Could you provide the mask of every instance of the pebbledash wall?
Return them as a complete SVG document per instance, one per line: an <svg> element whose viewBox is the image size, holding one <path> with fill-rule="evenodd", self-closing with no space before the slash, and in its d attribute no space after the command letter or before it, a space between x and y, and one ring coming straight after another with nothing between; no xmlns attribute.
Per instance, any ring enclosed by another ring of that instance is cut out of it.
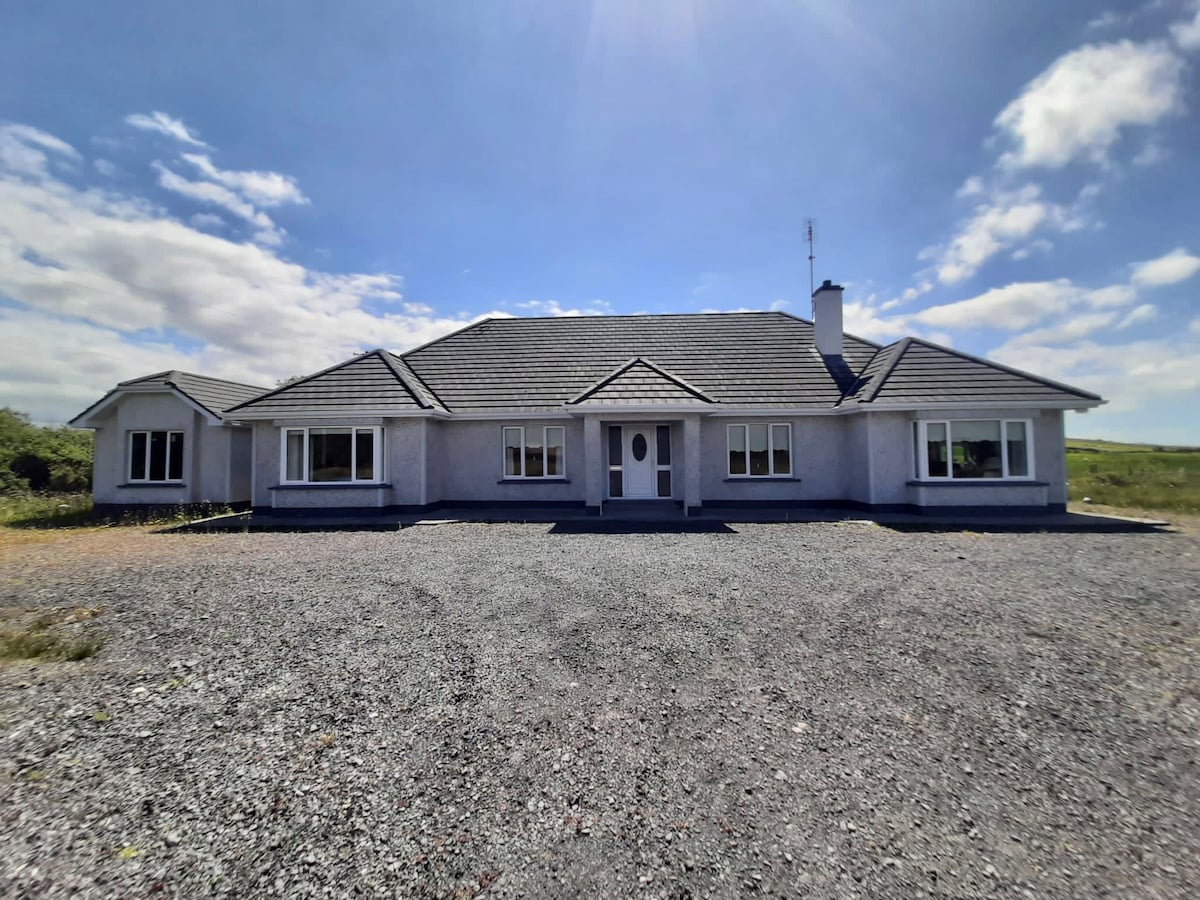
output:
<svg viewBox="0 0 1200 900"><path fill-rule="evenodd" d="M769 505L798 506L845 505L883 510L942 510L970 508L986 511L1059 511L1066 503L1063 412L1014 409L876 411L842 415L701 417L698 495L705 506ZM337 425L384 425L385 483L378 486L280 486L280 423L262 422L254 424L253 506L260 509L291 510L331 509L366 512L383 509L422 510L441 504L560 504L584 507L588 492L607 479L607 441L602 427L590 429L601 445L594 456L599 473L588 473L584 420L578 417L554 417L448 421L433 418L338 418ZM918 482L915 475L913 421L926 419L1019 418L1032 420L1034 470L1032 479L1006 482ZM726 425L757 422L791 424L793 476L783 478L735 478L728 475ZM563 479L510 480L503 477L503 428L507 426L559 424L565 428L565 470ZM682 503L690 474L684 423L664 415L672 430L672 498ZM295 420L287 425L329 425L330 420Z"/></svg>
<svg viewBox="0 0 1200 900"><path fill-rule="evenodd" d="M243 504L250 500L249 480L251 451L250 429L217 425L171 392L136 393L130 392L115 403L96 429L93 476L93 501L97 511L117 513L144 508L210 504ZM183 477L179 483L130 483L129 478L129 432L140 431L179 431L184 433Z"/></svg>

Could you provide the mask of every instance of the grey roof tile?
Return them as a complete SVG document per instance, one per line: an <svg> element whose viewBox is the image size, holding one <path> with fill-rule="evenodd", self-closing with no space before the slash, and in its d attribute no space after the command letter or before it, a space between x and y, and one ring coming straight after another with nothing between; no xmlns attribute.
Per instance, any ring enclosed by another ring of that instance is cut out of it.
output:
<svg viewBox="0 0 1200 900"><path fill-rule="evenodd" d="M974 401L1023 403L1062 400L1067 398L1098 402L1102 399L1092 393L910 336L882 349L864 368L850 398L859 403L881 402L910 404L951 402L967 404Z"/></svg>
<svg viewBox="0 0 1200 900"><path fill-rule="evenodd" d="M599 381L574 398L568 401L568 405L590 406L597 405L693 404L706 405L714 402L707 394L693 387L678 377L643 359L636 358Z"/></svg>
<svg viewBox="0 0 1200 900"><path fill-rule="evenodd" d="M268 388L244 384L176 370L169 370L118 383L118 387L161 385L165 387L174 387L213 414L219 416L224 410L263 394Z"/></svg>
<svg viewBox="0 0 1200 900"><path fill-rule="evenodd" d="M440 404L425 396L426 391L416 385L417 380L400 360L384 350L373 350L310 376L283 386L231 409L230 413L235 415L250 411L257 413L290 413L377 410L384 409L400 411L440 408Z"/></svg>
<svg viewBox="0 0 1200 900"><path fill-rule="evenodd" d="M519 408L531 410L558 408L636 357L648 360L717 403L751 407L832 407L843 395L814 346L812 323L780 312L498 319L486 320L402 355L414 373L453 412L476 412ZM879 349L874 344L848 335L845 342L846 363L857 372Z"/></svg>

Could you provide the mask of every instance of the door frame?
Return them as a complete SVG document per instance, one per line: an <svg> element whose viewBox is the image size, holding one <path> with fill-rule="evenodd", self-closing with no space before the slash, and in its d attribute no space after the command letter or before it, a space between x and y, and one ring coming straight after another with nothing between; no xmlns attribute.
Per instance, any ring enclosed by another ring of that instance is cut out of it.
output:
<svg viewBox="0 0 1200 900"><path fill-rule="evenodd" d="M642 421L619 421L605 422L603 435L605 467L605 500L651 501L672 499L675 491L675 467L673 463L675 456L673 429L673 423L655 420ZM650 473L650 492L647 496L628 497L625 458L630 440L629 433L630 428L646 432ZM658 427L667 427L671 462L660 464L658 457ZM621 460L614 465L610 452L612 448L609 429L615 427L621 429ZM658 495L658 478L661 471L670 472L671 493L666 497ZM612 496L611 474L620 471L622 492L621 496Z"/></svg>

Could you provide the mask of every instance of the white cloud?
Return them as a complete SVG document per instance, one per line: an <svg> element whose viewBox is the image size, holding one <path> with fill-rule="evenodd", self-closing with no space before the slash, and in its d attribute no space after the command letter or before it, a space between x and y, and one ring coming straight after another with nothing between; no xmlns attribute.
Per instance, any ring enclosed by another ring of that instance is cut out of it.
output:
<svg viewBox="0 0 1200 900"><path fill-rule="evenodd" d="M1038 239L1020 248L1012 253L1011 258L1016 261L1020 261L1025 259L1036 253L1047 253L1053 249L1054 245L1051 241L1044 239Z"/></svg>
<svg viewBox="0 0 1200 900"><path fill-rule="evenodd" d="M1124 285L1116 285L1094 290L1081 287L1064 278L1053 281L1015 283L989 290L972 298L927 308L910 316L911 321L935 327L969 330L988 328L1019 331L1082 307L1090 309L1107 309L1127 304L1136 298L1135 291ZM1090 319L1093 324L1100 319Z"/></svg>
<svg viewBox="0 0 1200 900"><path fill-rule="evenodd" d="M1108 308L1125 306L1137 299L1136 291L1128 285L1119 284L1089 291L1085 294L1088 305L1094 308Z"/></svg>
<svg viewBox="0 0 1200 900"><path fill-rule="evenodd" d="M882 343L886 343L909 334L905 318L900 316L885 317L879 314L884 311L882 307L877 307L867 301L849 301L844 303L843 314L844 331L862 338Z"/></svg>
<svg viewBox="0 0 1200 900"><path fill-rule="evenodd" d="M612 314L611 304L607 301L596 299L590 305L582 307L564 308L555 300L533 300L521 302L514 304L518 309L530 314L557 317L571 317L608 315Z"/></svg>
<svg viewBox="0 0 1200 900"><path fill-rule="evenodd" d="M1145 322L1151 321L1157 318L1157 310L1155 306L1151 304L1141 304L1130 311L1120 322L1117 326L1118 329L1125 329L1133 325Z"/></svg>
<svg viewBox="0 0 1200 900"><path fill-rule="evenodd" d="M118 174L118 167L110 161L102 158L98 158L93 161L93 167L101 174L109 178L114 177Z"/></svg>
<svg viewBox="0 0 1200 900"><path fill-rule="evenodd" d="M19 124L1 124L0 129L0 170L27 176L41 176L45 174L50 160L46 152L71 161L78 160L79 154L74 148L52 135L30 126Z"/></svg>
<svg viewBox="0 0 1200 900"><path fill-rule="evenodd" d="M1015 242L1027 237L1043 224L1063 217L1062 210L1042 200L1039 186L1030 184L1014 191L997 192L985 202L976 206L973 215L960 226L957 234L944 249L929 255L936 255L935 266L938 280L945 284L956 284L974 275L986 261Z"/></svg>
<svg viewBox="0 0 1200 900"><path fill-rule="evenodd" d="M1189 51L1200 49L1200 4L1193 4L1197 8L1192 19L1172 25L1170 31L1172 37L1182 50Z"/></svg>
<svg viewBox="0 0 1200 900"><path fill-rule="evenodd" d="M389 274L339 274L312 269L284 260L266 248L204 233L175 220L140 197L72 186L46 171L30 176L19 155L15 169L0 158L0 294L13 302L0 310L0 404L30 411L39 421L65 421L119 380L174 366L265 386L294 373L317 370L372 345L402 350L469 323L465 316L441 316L416 303L405 308L397 277ZM41 137L25 134L33 148L48 146ZM193 350L178 352L172 344L182 341ZM47 353L47 339L53 340L54 353Z"/></svg>
<svg viewBox="0 0 1200 900"><path fill-rule="evenodd" d="M1110 10L1102 13L1087 22L1085 26L1085 31L1096 31L1108 29L1124 23L1125 17L1118 16L1115 12Z"/></svg>
<svg viewBox="0 0 1200 900"><path fill-rule="evenodd" d="M1110 311L1070 315L1052 326L1021 333L1009 342L1011 346L1054 344L1068 343L1078 341L1110 326L1116 321L1117 313Z"/></svg>
<svg viewBox="0 0 1200 900"><path fill-rule="evenodd" d="M1079 290L1066 279L1050 282L1031 282L1011 284L1004 287L991 289L973 298L927 308L913 315L914 320L930 326L961 329L996 328L1015 330L1027 328L1053 315L1064 312L1077 296Z"/></svg>
<svg viewBox="0 0 1200 900"><path fill-rule="evenodd" d="M1103 345L1090 340L1067 345L1031 344L1013 340L989 352L988 357L1006 364L1096 392L1110 402L1103 409L1103 415L1136 411L1148 412L1162 422L1169 422L1176 404L1186 395L1200 391L1200 369L1194 362L1200 355L1200 342L1192 334L1173 337Z"/></svg>
<svg viewBox="0 0 1200 900"><path fill-rule="evenodd" d="M1133 268L1132 281L1136 284L1147 286L1159 286L1173 284L1186 280L1200 271L1200 257L1188 253L1184 248L1180 247L1163 256L1156 259L1134 264Z"/></svg>
<svg viewBox="0 0 1200 900"><path fill-rule="evenodd" d="M148 114L132 114L126 117L125 122L138 129L156 132L172 138L183 143L202 147L207 145L202 141L195 137L182 121L159 111Z"/></svg>
<svg viewBox="0 0 1200 900"><path fill-rule="evenodd" d="M198 213L191 216L188 221L195 228L203 230L210 230L222 227L226 224L224 219L217 215L209 213Z"/></svg>
<svg viewBox="0 0 1200 900"><path fill-rule="evenodd" d="M1168 158L1168 153L1156 140L1149 140L1136 155L1132 158L1131 162L1135 165L1141 167L1146 167L1154 165Z"/></svg>
<svg viewBox="0 0 1200 900"><path fill-rule="evenodd" d="M1002 157L1001 164L1010 169L1037 167L1059 168L1077 159L1105 163L1109 149L1119 138L1123 129L1133 126L1150 126L1181 109L1181 82L1184 63L1165 43L1155 42L1137 44L1127 40L1109 44L1089 44L1065 54L1034 79L995 119L995 125L1014 143L1014 149Z"/></svg>
<svg viewBox="0 0 1200 900"><path fill-rule="evenodd" d="M238 171L222 170L213 165L209 156L201 154L181 154L182 158L202 173L206 178L235 192L252 203L266 207L273 207L289 203L304 204L310 203L291 177L279 173L267 171Z"/></svg>
<svg viewBox="0 0 1200 900"><path fill-rule="evenodd" d="M956 193L957 197L963 198L976 196L984 193L984 183L982 178L976 175L968 177Z"/></svg>
<svg viewBox="0 0 1200 900"><path fill-rule="evenodd" d="M163 188L197 201L221 207L255 227L255 239L260 243L276 246L282 243L284 232L265 214L233 191L221 185L206 181L191 181L173 172L157 161L153 166L159 174L158 184Z"/></svg>

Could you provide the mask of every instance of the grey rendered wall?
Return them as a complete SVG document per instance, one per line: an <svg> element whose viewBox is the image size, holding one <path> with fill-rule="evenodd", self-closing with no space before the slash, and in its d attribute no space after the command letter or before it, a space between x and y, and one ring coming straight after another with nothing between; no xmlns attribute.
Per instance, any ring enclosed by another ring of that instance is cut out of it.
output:
<svg viewBox="0 0 1200 900"><path fill-rule="evenodd" d="M423 503L423 482L425 478L424 466L426 459L425 434L425 423L424 419L406 418L387 421L385 428L385 451L387 456L386 479L393 486L389 503L401 505L418 505Z"/></svg>
<svg viewBox="0 0 1200 900"><path fill-rule="evenodd" d="M583 425L581 419L511 419L513 420L449 421L437 424L434 457L440 459L440 499L449 502L510 502L584 501L585 491ZM524 481L503 481L503 426L548 425L562 425L565 429L566 480L562 482Z"/></svg>
<svg viewBox="0 0 1200 900"><path fill-rule="evenodd" d="M195 486L192 492L192 502L222 503L231 501L229 494L230 455L231 451L230 430L222 425L210 425L197 412L194 416L194 430L198 437L196 451L193 457L192 482Z"/></svg>
<svg viewBox="0 0 1200 900"><path fill-rule="evenodd" d="M703 501L811 501L840 499L844 496L845 436L845 418L837 416L806 416L797 418L773 417L706 418L701 421L702 466L701 475L701 495ZM793 479L731 479L728 474L727 425L750 423L790 423L792 427L792 446Z"/></svg>
<svg viewBox="0 0 1200 900"><path fill-rule="evenodd" d="M849 415L843 419L842 465L843 469L843 498L857 503L870 504L872 500L872 485L869 423L865 414Z"/></svg>
<svg viewBox="0 0 1200 900"><path fill-rule="evenodd" d="M1067 480L1065 451L1064 412L1059 410L1042 411L1039 418L1035 419L1033 424L1035 448L1035 471L1037 479L1048 483L1047 494L1048 502L1052 504L1065 504L1067 500Z"/></svg>
<svg viewBox="0 0 1200 900"><path fill-rule="evenodd" d="M169 505L193 502L193 495L200 491L192 475L206 436L196 428L196 411L172 393L164 393L130 393L119 398L114 409L96 431L93 497L96 504L158 504ZM184 480L182 485L168 486L124 486L127 482L128 432L134 430L175 430L184 432Z"/></svg>
<svg viewBox="0 0 1200 900"><path fill-rule="evenodd" d="M866 449L869 454L870 488L869 503L883 505L903 504L909 502L907 482L913 479L915 471L913 458L912 415L906 412L870 412L863 416L867 438Z"/></svg>
<svg viewBox="0 0 1200 900"><path fill-rule="evenodd" d="M253 439L253 448L252 505L256 507L271 507L274 493L270 488L279 483L279 468L280 438L278 428L269 422L257 422L252 425Z"/></svg>
<svg viewBox="0 0 1200 900"><path fill-rule="evenodd" d="M445 426L440 420L430 419L426 421L424 438L425 446L426 476L426 503L434 503L442 501L444 497L443 475L444 471L443 445L444 437L442 432Z"/></svg>
<svg viewBox="0 0 1200 900"><path fill-rule="evenodd" d="M229 483L228 502L243 502L251 499L251 471L253 463L252 446L252 432L250 428L227 428L229 435Z"/></svg>

